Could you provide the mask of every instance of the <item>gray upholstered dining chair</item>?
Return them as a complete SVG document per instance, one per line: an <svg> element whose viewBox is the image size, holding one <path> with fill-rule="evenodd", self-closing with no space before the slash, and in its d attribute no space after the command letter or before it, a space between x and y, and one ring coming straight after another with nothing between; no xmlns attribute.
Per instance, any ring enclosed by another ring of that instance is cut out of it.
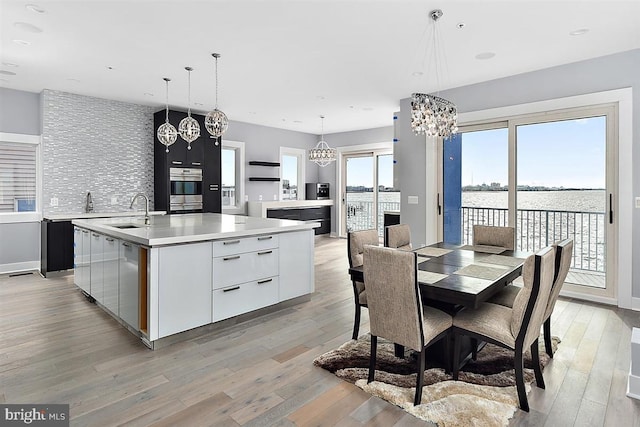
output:
<svg viewBox="0 0 640 427"><path fill-rule="evenodd" d="M395 248L403 250L412 250L410 226L407 224L398 224L394 225L385 227L384 242L385 247Z"/></svg>
<svg viewBox="0 0 640 427"><path fill-rule="evenodd" d="M528 413L529 409L524 380L524 371L523 356L526 349L530 348L536 384L540 389L545 387L539 360L538 340L554 278L555 251L553 247L548 247L528 257L523 266L523 278L524 286L517 296L512 308L484 302L477 310L464 310L456 315L453 321L453 379L458 380L460 345L460 336L465 335L497 345L514 351L514 362L516 385L520 408Z"/></svg>
<svg viewBox="0 0 640 427"><path fill-rule="evenodd" d="M368 382L375 380L375 368L377 345L377 338L380 337L420 352L419 356L414 405L420 405L424 378L426 347L446 336L452 324L452 316L434 308L422 305L421 297L417 279L417 253L390 248L364 246L364 276L366 281L368 306L370 321L371 347Z"/></svg>
<svg viewBox="0 0 640 427"><path fill-rule="evenodd" d="M366 230L349 232L347 236L348 258L350 268L355 267L359 267L363 265L363 254L365 245L379 246L379 239L378 232L375 228L370 230ZM354 294L355 308L355 315L352 339L357 340L358 336L361 316L361 307L367 308L367 296L364 283L352 280Z"/></svg>
<svg viewBox="0 0 640 427"><path fill-rule="evenodd" d="M501 247L509 250L514 250L515 244L515 227L473 225L473 246L480 245Z"/></svg>
<svg viewBox="0 0 640 427"><path fill-rule="evenodd" d="M554 279L546 310L544 317L544 332L545 352L551 357L553 357L553 352L551 338L551 317L560 292L569 271L573 254L573 249L574 243L573 239L566 239L552 246L556 247ZM494 296L488 302L511 308L521 288L521 287L513 285L507 285L504 289Z"/></svg>

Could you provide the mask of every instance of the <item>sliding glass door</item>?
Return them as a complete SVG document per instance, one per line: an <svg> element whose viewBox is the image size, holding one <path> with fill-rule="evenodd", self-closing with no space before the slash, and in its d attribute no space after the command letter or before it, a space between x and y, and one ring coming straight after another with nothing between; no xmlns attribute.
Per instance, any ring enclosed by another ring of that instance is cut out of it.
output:
<svg viewBox="0 0 640 427"><path fill-rule="evenodd" d="M385 211L398 211L400 207L400 195L393 187L393 155L387 151L371 151L367 152L351 153L343 155L342 169L343 173L342 204L342 213L343 235L350 231L356 231L370 229L378 229L379 235L383 236L383 216Z"/></svg>
<svg viewBox="0 0 640 427"><path fill-rule="evenodd" d="M617 142L615 135L615 109L611 106L602 106L548 113L510 119L503 122L462 126L460 133L444 141L442 151L442 191L444 204L442 231L444 241L459 244L469 244L473 241L472 228L474 224L512 226L516 228L516 248L531 253L565 238L574 239L574 252L570 273L564 289L580 294L615 297L615 290L610 275L615 246L612 242L615 237L613 202L616 196L614 174L616 162Z"/></svg>

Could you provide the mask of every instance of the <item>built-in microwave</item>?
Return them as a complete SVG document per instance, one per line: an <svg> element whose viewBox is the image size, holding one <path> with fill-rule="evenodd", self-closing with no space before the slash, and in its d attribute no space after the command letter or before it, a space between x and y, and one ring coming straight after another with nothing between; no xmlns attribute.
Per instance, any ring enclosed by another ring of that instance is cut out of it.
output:
<svg viewBox="0 0 640 427"><path fill-rule="evenodd" d="M179 212L201 212L203 207L202 200L203 187L202 178L202 168L170 168L169 172L170 178L170 212L176 213Z"/></svg>
<svg viewBox="0 0 640 427"><path fill-rule="evenodd" d="M305 198L308 200L327 200L330 198L329 191L329 183L306 183L305 192Z"/></svg>

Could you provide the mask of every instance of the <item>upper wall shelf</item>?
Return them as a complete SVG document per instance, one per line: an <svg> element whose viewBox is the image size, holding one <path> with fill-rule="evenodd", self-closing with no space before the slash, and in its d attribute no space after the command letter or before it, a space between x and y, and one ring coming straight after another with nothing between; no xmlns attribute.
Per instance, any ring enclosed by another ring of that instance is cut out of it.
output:
<svg viewBox="0 0 640 427"><path fill-rule="evenodd" d="M249 161L249 165L258 166L278 167L280 166L280 163L278 162L257 161Z"/></svg>

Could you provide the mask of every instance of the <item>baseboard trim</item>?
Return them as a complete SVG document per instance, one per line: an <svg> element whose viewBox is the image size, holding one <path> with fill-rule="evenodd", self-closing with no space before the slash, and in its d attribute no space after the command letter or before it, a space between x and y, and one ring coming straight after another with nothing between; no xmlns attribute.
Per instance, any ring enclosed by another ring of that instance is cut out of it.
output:
<svg viewBox="0 0 640 427"><path fill-rule="evenodd" d="M640 311L640 298L632 298L631 305L631 309L635 311Z"/></svg>
<svg viewBox="0 0 640 427"><path fill-rule="evenodd" d="M618 302L616 298L605 297L593 295L586 294L575 292L563 290L560 294L562 296L579 300L583 300L593 302L609 305L618 306Z"/></svg>
<svg viewBox="0 0 640 427"><path fill-rule="evenodd" d="M13 273L21 272L25 271L38 270L40 269L40 261L28 261L30 262L25 262L4 264L0 264L0 274Z"/></svg>

